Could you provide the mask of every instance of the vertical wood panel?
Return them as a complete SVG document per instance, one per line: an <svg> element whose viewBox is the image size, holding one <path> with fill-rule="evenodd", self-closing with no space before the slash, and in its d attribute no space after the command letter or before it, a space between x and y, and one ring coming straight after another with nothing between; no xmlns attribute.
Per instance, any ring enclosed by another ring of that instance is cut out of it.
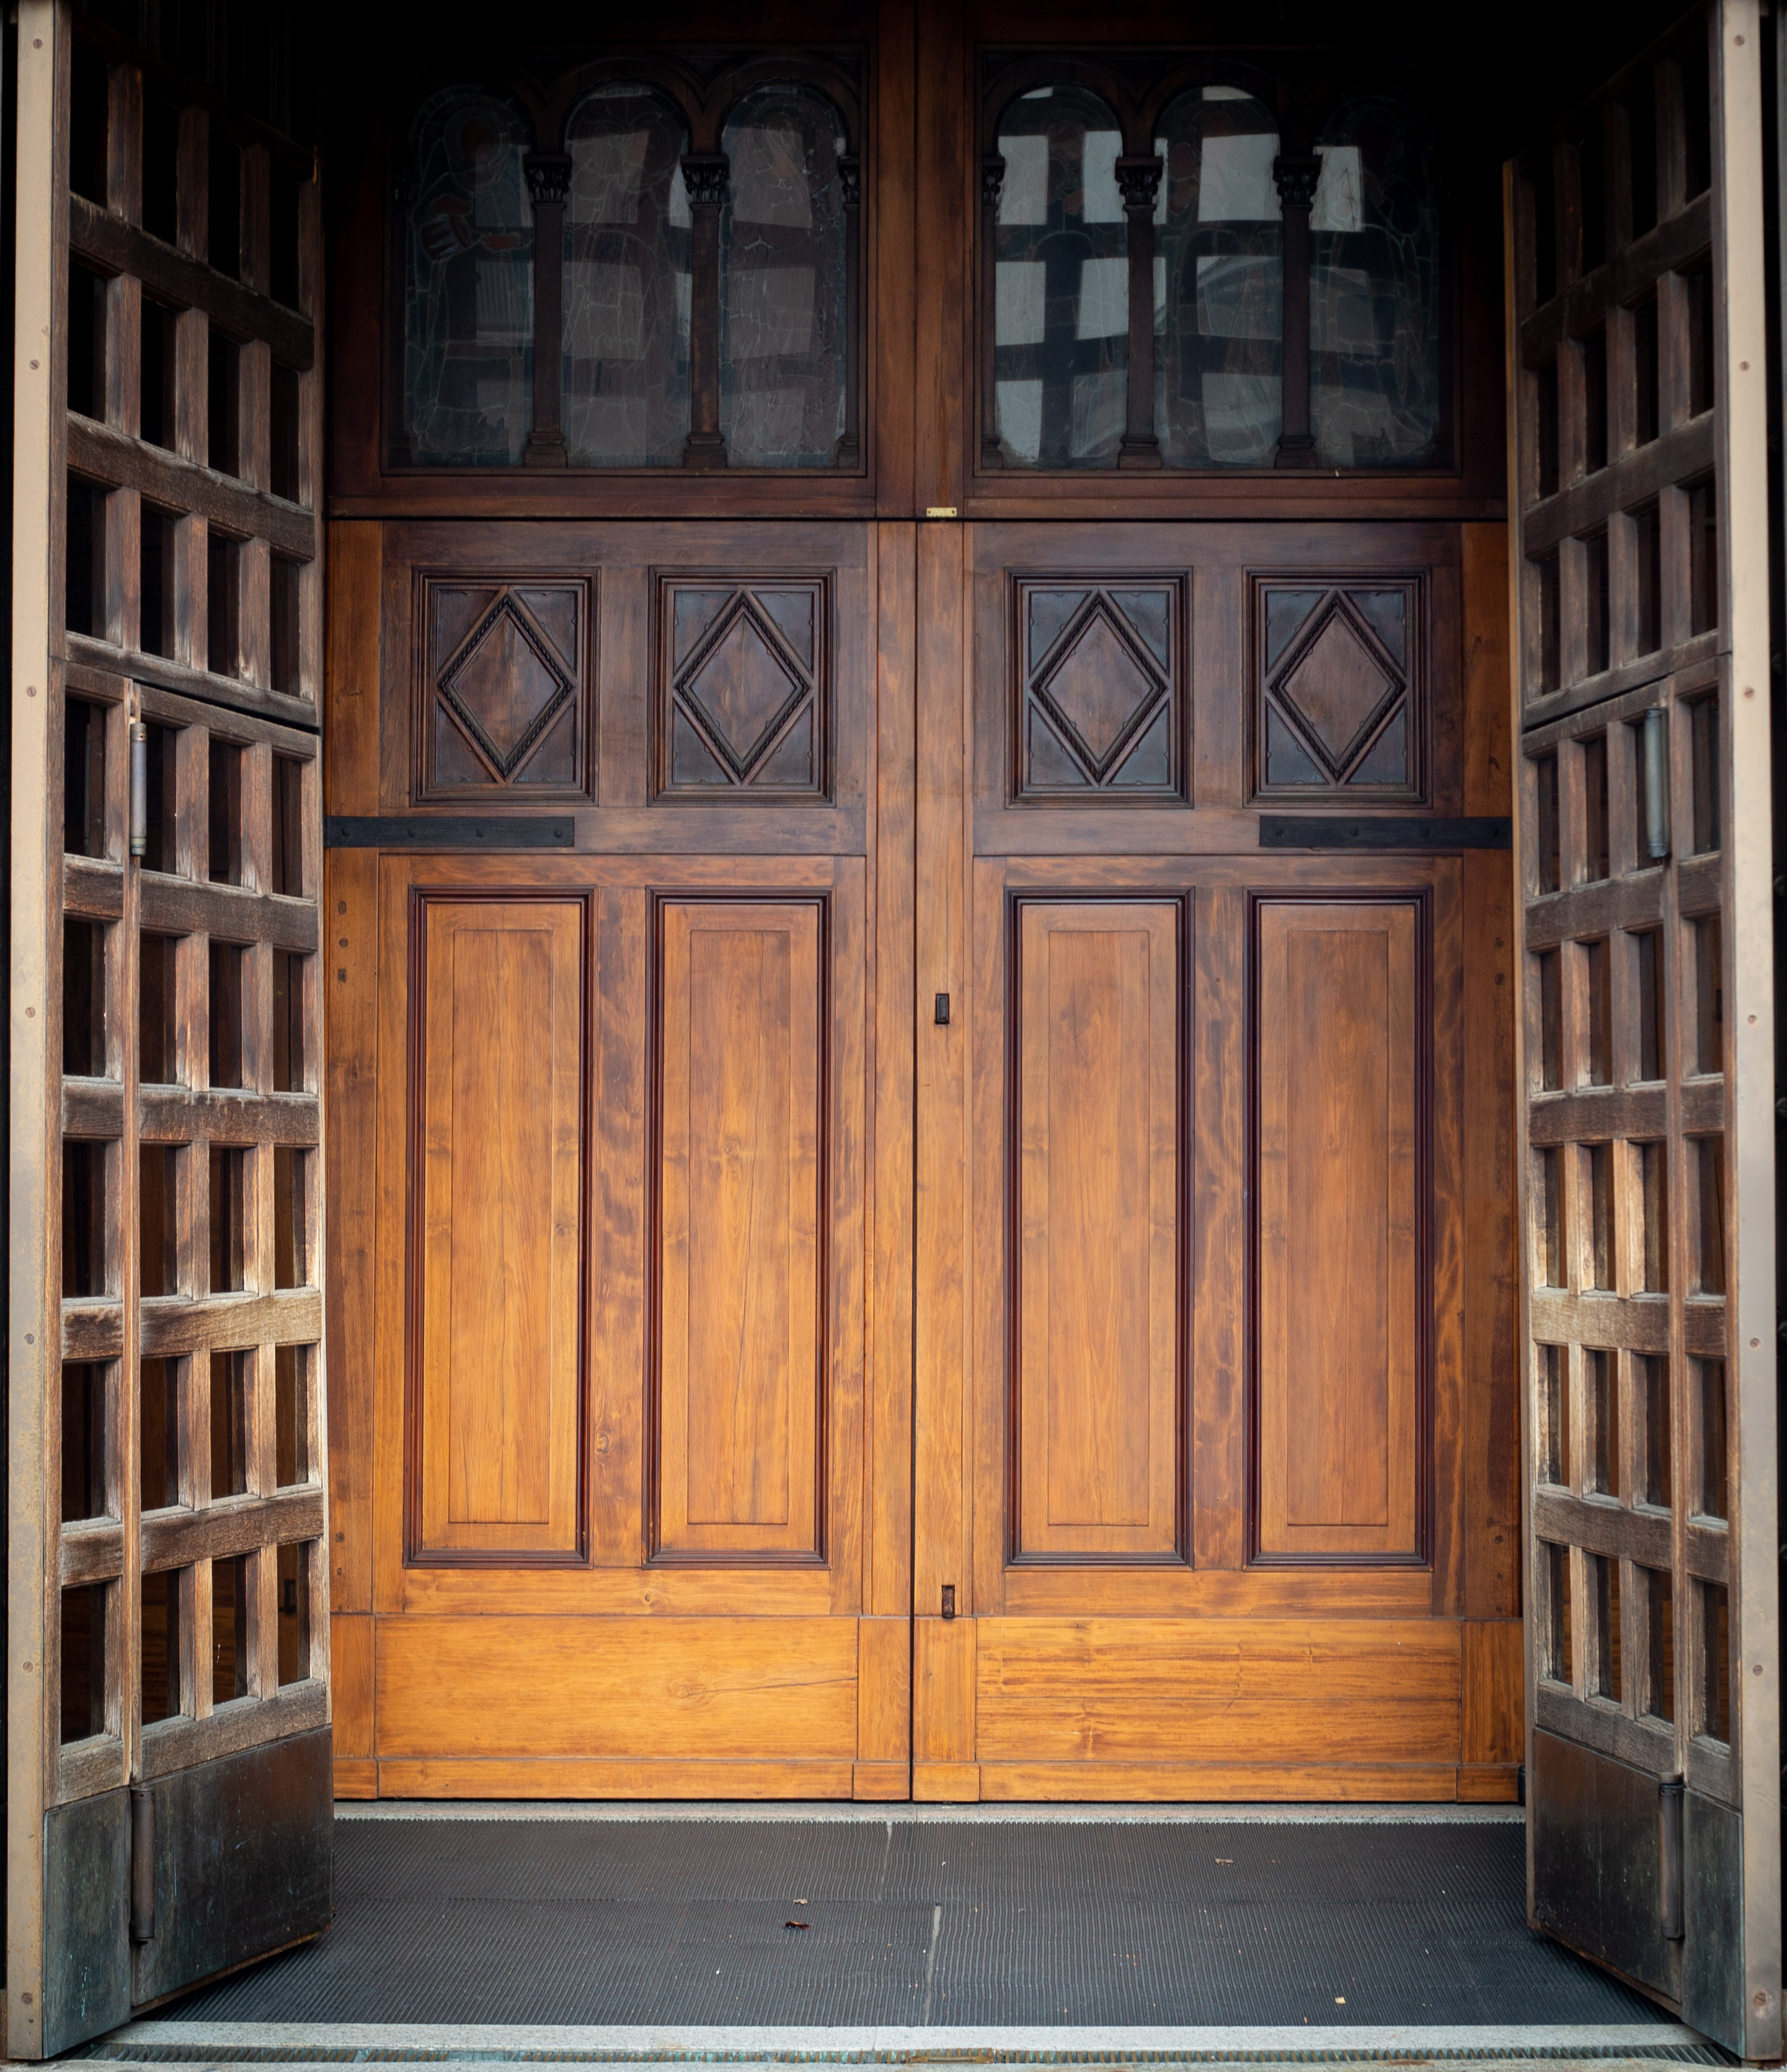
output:
<svg viewBox="0 0 1787 2072"><path fill-rule="evenodd" d="M666 902L660 912L659 1434L653 1494L660 1551L816 1554L820 1550L819 1490L823 1202L822 911L817 902Z"/></svg>
<svg viewBox="0 0 1787 2072"><path fill-rule="evenodd" d="M1463 862L1465 1261L1464 1610L1475 1618L1510 1618L1520 1611L1518 1260L1514 1210L1514 1023L1517 995L1513 856L1479 851ZM1504 815L1512 812L1511 756L1508 737L1511 660L1509 639L1506 528L1487 525L1462 528L1465 722L1465 812Z"/></svg>
<svg viewBox="0 0 1787 2072"><path fill-rule="evenodd" d="M966 935L964 527L935 524L918 528L918 709L916 1086L917 1089L914 1357L914 1605L920 1613L935 1614L944 1585L955 1588L960 1610L967 1582L964 1379L967 1354L967 1065L972 1030ZM937 994L947 993L952 1006L947 1026L935 1020Z"/></svg>
<svg viewBox="0 0 1787 2072"><path fill-rule="evenodd" d="M413 1441L420 1503L414 1542L417 1556L534 1554L575 1559L581 1546L585 909L581 900L438 898L420 902L420 1051L415 1081L419 1123L419 1386Z"/></svg>
<svg viewBox="0 0 1787 2072"><path fill-rule="evenodd" d="M1259 1550L1266 1555L1415 1554L1417 1551L1419 1268L1417 907L1415 902L1263 901L1258 911Z"/></svg>
<svg viewBox="0 0 1787 2072"><path fill-rule="evenodd" d="M1199 1568L1239 1569L1246 1560L1246 1305L1233 1294L1246 1288L1247 1252L1246 993L1248 911L1244 893L1214 886L1198 891L1193 911L1194 989L1191 1004L1193 1288L1212 1294L1194 1302L1193 1313L1192 1474L1193 1559Z"/></svg>
<svg viewBox="0 0 1787 2072"><path fill-rule="evenodd" d="M1020 910L1017 1138L1019 1227L1015 1290L1020 1446L1019 1551L1024 1554L1172 1556L1178 1546L1179 1285L1178 902L1026 902Z"/></svg>
<svg viewBox="0 0 1787 2072"><path fill-rule="evenodd" d="M873 1614L906 1615L911 1593L914 1168L914 766L915 753L916 528L889 523L877 528L879 634L877 661L875 853L873 873L873 1215L869 1302L869 1377L865 1608Z"/></svg>

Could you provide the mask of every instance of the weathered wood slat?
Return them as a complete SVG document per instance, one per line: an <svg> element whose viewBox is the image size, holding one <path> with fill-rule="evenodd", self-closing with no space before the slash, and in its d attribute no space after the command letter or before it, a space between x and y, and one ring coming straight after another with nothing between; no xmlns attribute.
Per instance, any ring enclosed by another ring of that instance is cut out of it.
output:
<svg viewBox="0 0 1787 2072"><path fill-rule="evenodd" d="M61 1585L65 1589L111 1579L121 1574L123 1560L123 1527L118 1521L108 1519L62 1525L60 1534Z"/></svg>
<svg viewBox="0 0 1787 2072"><path fill-rule="evenodd" d="M1551 360L1562 339L1582 337L1593 329L1597 315L1634 300L1665 271L1679 271L1707 250L1711 236L1711 193L1704 190L1679 212L1616 253L1610 261L1579 278L1522 321L1519 330L1522 356L1526 367L1537 368Z"/></svg>
<svg viewBox="0 0 1787 2072"><path fill-rule="evenodd" d="M180 1087L144 1086L140 1093L140 1134L146 1143L183 1144L203 1138L229 1144L266 1143L298 1148L312 1148L320 1141L318 1096L309 1094L259 1095L227 1089L197 1091ZM63 1125L66 1133L93 1139L118 1137L122 1128L123 1088L114 1080L65 1079L63 1083Z"/></svg>
<svg viewBox="0 0 1787 2072"><path fill-rule="evenodd" d="M121 650L108 641L71 631L64 635L70 661L70 682L77 685L89 675L98 682L114 680L121 671L142 684L162 686L170 692L269 719L313 729L318 722L317 709L310 700L195 668L167 657Z"/></svg>
<svg viewBox="0 0 1787 2072"><path fill-rule="evenodd" d="M1641 448L1586 476L1530 508L1525 517L1522 543L1530 558L1538 558L1567 538L1586 535L1603 526L1614 512L1634 508L1655 499L1662 491L1711 470L1715 456L1715 418L1710 410L1678 426Z"/></svg>
<svg viewBox="0 0 1787 2072"><path fill-rule="evenodd" d="M63 1359L70 1361L99 1361L119 1358L122 1344L122 1306L117 1302L65 1302L63 1309Z"/></svg>
<svg viewBox="0 0 1787 2072"><path fill-rule="evenodd" d="M1535 1688L1534 1712L1536 1725L1588 1745L1658 1778L1673 1774L1677 1769L1673 1726L1657 1718L1629 1718L1611 1700L1583 1700L1555 1682L1540 1680Z"/></svg>
<svg viewBox="0 0 1787 2072"><path fill-rule="evenodd" d="M142 881L142 924L146 931L171 935L201 934L239 944L269 942L276 948L310 953L318 949L319 925L315 903L255 892L247 888L187 880L144 872Z"/></svg>
<svg viewBox="0 0 1787 2072"><path fill-rule="evenodd" d="M142 1745L142 1775L147 1780L323 1725L327 1720L327 1693L324 1683L311 1680L286 1686L273 1697L232 1701L201 1719L182 1717L158 1721L144 1728Z"/></svg>
<svg viewBox="0 0 1787 2072"><path fill-rule="evenodd" d="M1617 1138L1644 1140L1661 1137L1666 1123L1666 1097L1662 1087L1629 1089L1598 1087L1567 1092L1533 1096L1530 1127L1531 1143L1539 1147L1601 1141Z"/></svg>
<svg viewBox="0 0 1787 2072"><path fill-rule="evenodd" d="M321 1336L321 1293L313 1288L257 1294L228 1294L195 1299L183 1297L156 1298L143 1301L142 1349L144 1358L245 1348L265 1344L310 1343Z"/></svg>
<svg viewBox="0 0 1787 2072"><path fill-rule="evenodd" d="M324 1527L324 1499L321 1487L304 1487L269 1498L223 1500L202 1510L179 1509L147 1513L142 1520L142 1558L146 1573L183 1567L201 1560L227 1560L266 1547L318 1538Z"/></svg>
<svg viewBox="0 0 1787 2072"><path fill-rule="evenodd" d="M64 859L64 902L68 914L113 921L121 917L123 908L123 872L120 865L104 860L69 855Z"/></svg>
<svg viewBox="0 0 1787 2072"><path fill-rule="evenodd" d="M1633 1560L1651 1568L1666 1569L1670 1566L1672 1521L1667 1511L1629 1510L1609 1498L1588 1499L1551 1489L1536 1490L1533 1501L1533 1530L1542 1540L1580 1546L1592 1553Z"/></svg>
<svg viewBox="0 0 1787 2072"><path fill-rule="evenodd" d="M72 469L114 486L133 489L156 505L200 516L224 532L263 541L290 559L309 562L317 552L317 523L314 515L259 488L72 413L68 421L68 460Z"/></svg>
<svg viewBox="0 0 1787 2072"><path fill-rule="evenodd" d="M1610 1293L1575 1295L1563 1289L1535 1287L1530 1292L1531 1331L1535 1340L1543 1344L1583 1343L1604 1349L1627 1350L1651 1355L1666 1355L1670 1349L1669 1299L1663 1294L1619 1297Z"/></svg>
<svg viewBox="0 0 1787 2072"><path fill-rule="evenodd" d="M223 331L238 339L265 340L281 362L300 372L309 371L314 360L314 330L311 321L180 251L77 193L69 195L69 233L72 253L108 275L130 275L173 306L202 310Z"/></svg>

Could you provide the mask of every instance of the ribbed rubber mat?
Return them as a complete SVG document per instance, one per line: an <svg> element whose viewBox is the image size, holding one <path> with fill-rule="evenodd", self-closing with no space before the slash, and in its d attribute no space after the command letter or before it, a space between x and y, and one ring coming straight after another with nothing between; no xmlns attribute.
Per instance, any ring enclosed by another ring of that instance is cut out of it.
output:
<svg viewBox="0 0 1787 2072"><path fill-rule="evenodd" d="M1524 1836L1516 1825L1029 1825L566 1823L344 1821L337 1827L336 1921L327 1935L162 2011L187 2021L868 2026L879 2025L1558 2025L1666 2021L1652 2004L1524 1926Z"/></svg>

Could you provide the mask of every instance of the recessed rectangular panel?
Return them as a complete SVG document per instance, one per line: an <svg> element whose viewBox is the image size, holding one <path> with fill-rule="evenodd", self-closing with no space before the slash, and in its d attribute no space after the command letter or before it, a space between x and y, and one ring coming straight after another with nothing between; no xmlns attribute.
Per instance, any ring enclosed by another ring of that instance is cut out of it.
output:
<svg viewBox="0 0 1787 2072"><path fill-rule="evenodd" d="M654 1503L656 1551L670 1556L816 1558L821 1552L819 1494L822 1380L824 909L818 900L666 900L659 908L658 1116L658 1355Z"/></svg>
<svg viewBox="0 0 1787 2072"><path fill-rule="evenodd" d="M585 907L581 899L515 897L427 898L420 904L419 1045L415 1068L420 1338L413 1451L418 1494L413 1536L417 1559L577 1559L580 1552L584 1189Z"/></svg>
<svg viewBox="0 0 1787 2072"><path fill-rule="evenodd" d="M1055 1558L1172 1558L1179 1549L1181 1311L1179 901L1120 902L1093 900L1025 903L1019 909L1016 1142L1018 1215L1014 1275L1018 1554Z"/></svg>
<svg viewBox="0 0 1787 2072"><path fill-rule="evenodd" d="M1419 1552L1417 1478L1422 1268L1419 1030L1423 1026L1416 901L1263 900L1258 908L1256 1028L1258 1122L1258 1551L1265 1556L1403 1556Z"/></svg>

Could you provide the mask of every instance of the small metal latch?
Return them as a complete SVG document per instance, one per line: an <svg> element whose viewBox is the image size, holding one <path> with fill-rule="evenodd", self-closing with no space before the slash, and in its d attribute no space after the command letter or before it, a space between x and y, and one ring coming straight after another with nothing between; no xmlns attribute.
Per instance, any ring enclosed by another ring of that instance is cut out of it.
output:
<svg viewBox="0 0 1787 2072"><path fill-rule="evenodd" d="M155 1841L154 1797L152 1786L132 1786L130 1789L131 1840L130 1904L129 1938L133 1943L145 1944L155 1939Z"/></svg>
<svg viewBox="0 0 1787 2072"><path fill-rule="evenodd" d="M943 1585L941 1593L941 1616L944 1621L952 1621L956 1616L955 1586L952 1585Z"/></svg>
<svg viewBox="0 0 1787 2072"><path fill-rule="evenodd" d="M1685 1797L1685 1782L1679 1775L1662 1780L1658 1787L1658 1869L1661 1931L1665 1940L1680 1940L1684 1934L1683 1810Z"/></svg>
<svg viewBox="0 0 1787 2072"><path fill-rule="evenodd" d="M934 1020L938 1026L947 1026L951 1021L951 997L946 991L935 993L934 1005Z"/></svg>
<svg viewBox="0 0 1787 2072"><path fill-rule="evenodd" d="M148 767L148 728L141 721L132 722L130 728L129 853L134 857L143 857L146 850Z"/></svg>
<svg viewBox="0 0 1787 2072"><path fill-rule="evenodd" d="M959 515L958 507L938 505L926 507L926 518L931 520L955 519Z"/></svg>

